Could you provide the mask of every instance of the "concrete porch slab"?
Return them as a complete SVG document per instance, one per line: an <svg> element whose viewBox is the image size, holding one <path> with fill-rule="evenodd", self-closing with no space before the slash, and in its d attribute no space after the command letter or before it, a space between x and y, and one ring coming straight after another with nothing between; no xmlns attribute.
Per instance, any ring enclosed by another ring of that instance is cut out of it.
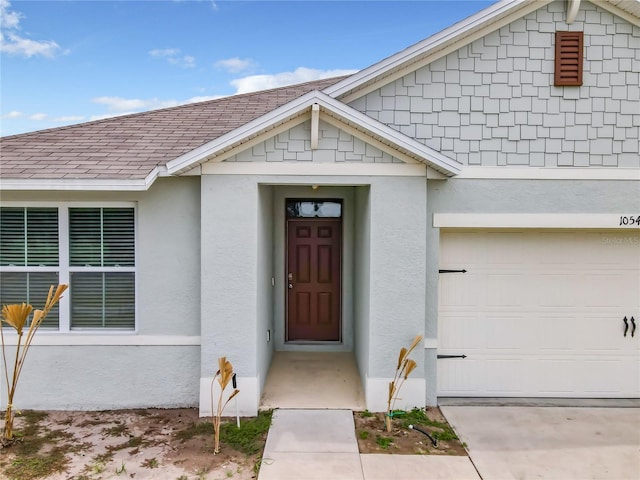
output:
<svg viewBox="0 0 640 480"><path fill-rule="evenodd" d="M365 410L365 401L361 381L353 353L335 352L275 352L271 364L266 380L260 404L260 409L279 408L326 409L342 409Z"/></svg>
<svg viewBox="0 0 640 480"><path fill-rule="evenodd" d="M440 408L463 442L467 444L470 456L483 480L531 479L536 478L574 480L600 479L633 480L640 478L640 409L632 408L529 407L446 406Z"/></svg>

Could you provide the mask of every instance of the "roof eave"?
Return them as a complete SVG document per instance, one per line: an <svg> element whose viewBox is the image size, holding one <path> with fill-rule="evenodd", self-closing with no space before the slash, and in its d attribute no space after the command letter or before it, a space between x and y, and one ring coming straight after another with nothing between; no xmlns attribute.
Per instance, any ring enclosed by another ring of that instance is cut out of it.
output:
<svg viewBox="0 0 640 480"><path fill-rule="evenodd" d="M130 191L144 191L148 190L158 177L168 176L165 166L157 166L145 178L139 179L118 179L86 178L80 179L68 178L58 179L60 178L42 179L37 178L19 179L5 178L0 181L0 191L110 191L115 192Z"/></svg>

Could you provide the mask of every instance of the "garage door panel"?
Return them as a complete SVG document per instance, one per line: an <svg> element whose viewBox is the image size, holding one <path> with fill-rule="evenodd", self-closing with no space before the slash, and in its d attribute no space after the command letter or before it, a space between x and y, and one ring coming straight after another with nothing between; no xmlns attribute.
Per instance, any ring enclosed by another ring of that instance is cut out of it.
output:
<svg viewBox="0 0 640 480"><path fill-rule="evenodd" d="M481 396L601 397L612 398L640 397L640 329L633 337L623 337L623 317L634 315L640 328L640 233L574 232L445 232L441 234L441 255L451 263L440 268L466 268L469 273L440 275L439 354L468 355L465 359L440 360L438 366L438 395ZM617 236L632 239L612 243Z"/></svg>
<svg viewBox="0 0 640 480"><path fill-rule="evenodd" d="M542 354L556 351L566 351L572 349L575 344L575 335L581 335L579 319L574 317L567 316L547 315L540 315L531 320L537 324L536 334L532 339L532 344L537 354Z"/></svg>
<svg viewBox="0 0 640 480"><path fill-rule="evenodd" d="M496 315L488 318L484 318L482 322L478 322L478 329L482 331L486 339L484 343L486 350L495 353L496 350L513 350L524 351L529 347L530 339L534 329L528 324L522 316L500 316Z"/></svg>
<svg viewBox="0 0 640 480"><path fill-rule="evenodd" d="M489 372L490 380L485 388L486 394L490 396L517 396L526 394L525 382L527 377L513 375L513 371L522 371L526 360L515 356L506 356L501 358L490 358L485 361L484 367Z"/></svg>
<svg viewBox="0 0 640 480"><path fill-rule="evenodd" d="M440 286L440 303L442 307L458 307L463 306L474 307L478 304L481 291L477 288L472 287L478 284L478 278L474 275L462 276L452 275L442 278Z"/></svg>
<svg viewBox="0 0 640 480"><path fill-rule="evenodd" d="M487 274L484 289L486 301L485 305L492 307L500 306L509 307L507 306L520 307L526 303L527 293L527 280L523 274Z"/></svg>

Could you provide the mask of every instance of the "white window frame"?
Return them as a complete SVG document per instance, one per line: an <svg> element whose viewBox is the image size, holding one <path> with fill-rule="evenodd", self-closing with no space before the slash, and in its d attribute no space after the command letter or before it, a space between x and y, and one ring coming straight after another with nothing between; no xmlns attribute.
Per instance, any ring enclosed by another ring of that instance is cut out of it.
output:
<svg viewBox="0 0 640 480"><path fill-rule="evenodd" d="M64 294L59 304L59 324L58 329L45 329L39 330L39 335L43 334L108 335L137 334L139 313L138 304L139 287L138 282L138 209L137 202L28 202L2 202L2 207L17 207L22 208L41 207L58 208L58 238L59 254L57 267L35 267L39 272L59 272L59 283L70 285L70 272L134 272L134 329L86 328L79 328L71 329L71 293L69 288ZM134 267L84 267L70 266L69 243L69 208L133 208L134 214ZM37 271L32 267L0 267L2 271L11 272L18 272ZM34 308L42 307L35 304Z"/></svg>

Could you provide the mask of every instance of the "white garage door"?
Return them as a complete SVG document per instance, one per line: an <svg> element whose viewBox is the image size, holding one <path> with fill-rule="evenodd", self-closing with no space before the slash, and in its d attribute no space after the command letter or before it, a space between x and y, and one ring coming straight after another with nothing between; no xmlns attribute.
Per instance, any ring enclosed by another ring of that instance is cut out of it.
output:
<svg viewBox="0 0 640 480"><path fill-rule="evenodd" d="M449 231L441 233L440 269L467 269L467 273L440 273L438 355L467 355L465 359L438 359L438 396L631 398L640 397L640 231L592 232L541 231L535 232ZM632 338L631 316L638 328ZM625 315L630 326L625 337Z"/></svg>

